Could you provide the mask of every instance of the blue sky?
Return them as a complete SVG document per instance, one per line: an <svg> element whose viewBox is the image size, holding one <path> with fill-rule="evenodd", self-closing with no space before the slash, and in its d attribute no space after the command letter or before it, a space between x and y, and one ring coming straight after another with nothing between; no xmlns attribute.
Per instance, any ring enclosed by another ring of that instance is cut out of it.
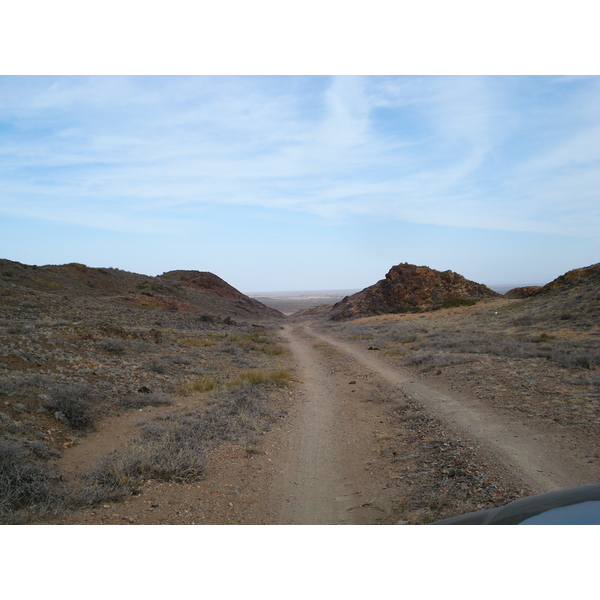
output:
<svg viewBox="0 0 600 600"><path fill-rule="evenodd" d="M244 292L316 289L360 289L381 279L393 264L408 262L456 272L485 284L545 283L568 270L600 261L600 76L300 76L0 76L0 257L30 264L60 264L73 261L155 275L173 269L210 270Z"/></svg>

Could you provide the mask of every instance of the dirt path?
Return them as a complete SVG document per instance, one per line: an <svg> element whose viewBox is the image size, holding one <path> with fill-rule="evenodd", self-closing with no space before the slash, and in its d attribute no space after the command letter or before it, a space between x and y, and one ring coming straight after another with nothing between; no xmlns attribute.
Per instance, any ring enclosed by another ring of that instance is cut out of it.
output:
<svg viewBox="0 0 600 600"><path fill-rule="evenodd" d="M440 386L419 382L414 374L396 367L391 367L378 357L376 352L365 350L353 344L307 328L306 332L315 338L336 348L400 389L410 398L417 401L438 417L467 436L491 450L498 460L511 470L528 485L539 493L597 482L600 476L597 466L585 454L585 449L567 434L560 431L544 429L518 419L512 414L494 409L473 397L457 394Z"/></svg>
<svg viewBox="0 0 600 600"><path fill-rule="evenodd" d="M389 428L390 417L384 407L365 403L365 399L353 389L348 376L323 358L323 350L313 348L314 340L300 329L287 326L283 333L297 362L298 379L301 384L301 399L295 411L289 415L280 438L275 477L271 487L277 514L277 522L283 524L350 524L382 522L390 512L391 497L389 483L384 473L374 467L373 454L377 436L385 436L384 431Z"/></svg>

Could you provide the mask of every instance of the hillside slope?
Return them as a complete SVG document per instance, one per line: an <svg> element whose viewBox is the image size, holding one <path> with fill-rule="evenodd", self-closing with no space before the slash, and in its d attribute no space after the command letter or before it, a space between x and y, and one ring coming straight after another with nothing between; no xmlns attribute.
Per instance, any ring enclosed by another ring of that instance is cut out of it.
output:
<svg viewBox="0 0 600 600"><path fill-rule="evenodd" d="M82 301L90 310L106 304L128 307L137 310L188 312L211 318L262 319L283 318L282 314L243 294L212 273L195 271L174 271L155 277L109 268L93 268L77 263L63 265L31 266L7 260L0 260L0 296L36 304L49 304Z"/></svg>

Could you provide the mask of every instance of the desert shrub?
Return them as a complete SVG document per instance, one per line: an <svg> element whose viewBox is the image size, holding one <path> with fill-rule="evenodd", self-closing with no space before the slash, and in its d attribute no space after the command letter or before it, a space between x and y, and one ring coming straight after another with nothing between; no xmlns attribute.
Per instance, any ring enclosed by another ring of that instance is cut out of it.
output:
<svg viewBox="0 0 600 600"><path fill-rule="evenodd" d="M185 481L199 477L204 471L206 460L202 438L198 436L184 423L164 423L145 431L131 443L127 450L118 453L113 451L84 477L84 481L93 488L107 491L114 490L119 494L132 488L145 479L170 480Z"/></svg>
<svg viewBox="0 0 600 600"><path fill-rule="evenodd" d="M20 430L19 426L10 416L3 412L0 412L0 430L6 432L12 433L16 432Z"/></svg>
<svg viewBox="0 0 600 600"><path fill-rule="evenodd" d="M168 368L169 366L167 360L161 359L156 358L151 361L149 368L150 371L161 374L164 374L168 372Z"/></svg>
<svg viewBox="0 0 600 600"><path fill-rule="evenodd" d="M23 385L34 387L46 387L52 382L53 378L51 375L38 373L29 373L23 377Z"/></svg>
<svg viewBox="0 0 600 600"><path fill-rule="evenodd" d="M204 413L205 427L204 434L207 440L224 440L237 443L250 440L257 432L270 428L268 422L273 415L267 408L266 395L260 384L246 382L234 388L229 387L221 390L213 396L210 408Z"/></svg>
<svg viewBox="0 0 600 600"><path fill-rule="evenodd" d="M561 366L569 368L577 368L592 369L600 365L600 350L594 349L565 350L560 348L555 350L550 354L550 358Z"/></svg>
<svg viewBox="0 0 600 600"><path fill-rule="evenodd" d="M423 370L456 364L462 364L474 361L473 358L452 354L425 352L416 352L407 359L407 364L421 366Z"/></svg>
<svg viewBox="0 0 600 600"><path fill-rule="evenodd" d="M219 351L223 353L234 354L238 352L239 348L235 344L230 341L232 340L227 340L219 346Z"/></svg>
<svg viewBox="0 0 600 600"><path fill-rule="evenodd" d="M111 338L115 338L126 339L132 336L126 329L121 326L111 323L105 323L100 325L99 329L106 335L110 336Z"/></svg>
<svg viewBox="0 0 600 600"><path fill-rule="evenodd" d="M205 376L207 372L206 369L199 367L192 367L189 371L194 374L197 375L201 376Z"/></svg>
<svg viewBox="0 0 600 600"><path fill-rule="evenodd" d="M140 393L133 395L124 397L119 400L120 405L126 408L140 408L148 406L155 406L172 405L173 403L171 396L169 394L161 392L154 392L152 393Z"/></svg>
<svg viewBox="0 0 600 600"><path fill-rule="evenodd" d="M476 304L476 301L472 299L459 297L452 297L445 299L442 303L442 308L451 308L463 306L471 306Z"/></svg>
<svg viewBox="0 0 600 600"><path fill-rule="evenodd" d="M27 330L24 325L20 323L15 323L17 324L12 324L7 327L6 331L10 334L23 334L27 332Z"/></svg>
<svg viewBox="0 0 600 600"><path fill-rule="evenodd" d="M92 387L82 384L72 384L67 386L55 387L51 390L50 396L45 399L43 403L44 408L55 412L57 419L65 422L70 427L75 430L84 431L92 429L95 419L95 413L91 401L95 393Z"/></svg>
<svg viewBox="0 0 600 600"><path fill-rule="evenodd" d="M177 389L178 393L184 394L196 391L197 392L205 392L210 391L216 388L218 384L212 377L207 376L203 376L190 381L185 383Z"/></svg>
<svg viewBox="0 0 600 600"><path fill-rule="evenodd" d="M265 332L251 332L240 335L236 334L227 334L225 342L220 348L221 352L235 353L237 348L247 351L255 351L262 352L271 356L284 353L283 347L275 345L275 340Z"/></svg>
<svg viewBox="0 0 600 600"><path fill-rule="evenodd" d="M272 344L273 341L267 334L259 332L254 332L243 335L243 339L249 342L260 344Z"/></svg>
<svg viewBox="0 0 600 600"><path fill-rule="evenodd" d="M366 401L378 403L388 403L396 401L400 397L401 393L396 387L386 382L375 382L375 384L370 387L369 395Z"/></svg>
<svg viewBox="0 0 600 600"><path fill-rule="evenodd" d="M208 410L196 409L176 414L172 414L140 424L141 433L125 451L110 453L82 478L83 487L75 499L80 504L93 504L99 502L118 499L130 493L146 479L189 481L202 476L206 465L206 448L222 442L239 443L250 443L259 433L268 429L278 416L267 407L267 392L259 385L245 382L233 387L222 388L213 394Z"/></svg>
<svg viewBox="0 0 600 600"><path fill-rule="evenodd" d="M436 332L431 334L426 340L422 340L418 347L422 349L429 349L452 350L453 352L470 353L477 353L482 351L482 344L487 344L487 341L474 335L463 335L459 333L444 333Z"/></svg>
<svg viewBox="0 0 600 600"><path fill-rule="evenodd" d="M25 449L26 449L35 457L42 459L59 458L60 456L60 452L52 448L48 448L45 444L39 441L23 440L22 438L21 443Z"/></svg>
<svg viewBox="0 0 600 600"><path fill-rule="evenodd" d="M127 344L124 340L116 338L110 338L108 339L102 340L97 344L99 348L107 352L118 354L123 354L127 348Z"/></svg>
<svg viewBox="0 0 600 600"><path fill-rule="evenodd" d="M204 421L196 414L194 418L176 418L144 425L140 436L133 440L127 449L121 452L110 453L82 477L83 488L76 497L76 502L80 504L90 504L110 500L116 500L128 494L145 480L154 479L165 481L187 481L196 479L203 474L206 464L206 457L204 447Z"/></svg>
<svg viewBox="0 0 600 600"><path fill-rule="evenodd" d="M285 350L283 346L279 345L273 345L271 346L267 346L261 349L266 355L271 356L276 356L281 355L285 353Z"/></svg>
<svg viewBox="0 0 600 600"><path fill-rule="evenodd" d="M555 336L550 335L544 332L532 340L533 343L544 343L555 339Z"/></svg>
<svg viewBox="0 0 600 600"><path fill-rule="evenodd" d="M9 396L13 395L16 389L15 381L11 378L6 377L1 379L0 380L0 395L4 395Z"/></svg>
<svg viewBox="0 0 600 600"><path fill-rule="evenodd" d="M189 358L185 356L181 355L176 355L169 359L175 364L189 366L193 364L193 361Z"/></svg>
<svg viewBox="0 0 600 600"><path fill-rule="evenodd" d="M210 347L216 345L218 342L212 339L207 338L203 339L195 337L190 338L185 338L180 340L180 343L185 346L192 347Z"/></svg>
<svg viewBox="0 0 600 600"><path fill-rule="evenodd" d="M0 393L9 396L21 397L30 395L32 388L45 387L49 385L52 380L50 376L42 374L31 373L23 375L13 374L13 376L0 379Z"/></svg>
<svg viewBox="0 0 600 600"><path fill-rule="evenodd" d="M243 385L247 383L254 385L270 384L282 387L285 387L289 381L291 377L290 371L287 369L280 369L269 371L258 369L250 369L239 374L235 380L230 383L234 386L239 385Z"/></svg>
<svg viewBox="0 0 600 600"><path fill-rule="evenodd" d="M24 522L34 514L42 514L47 511L57 509L62 503L62 496L60 492L60 477L52 468L40 463L33 461L16 441L2 440L0 444L0 522L9 523L19 523Z"/></svg>
<svg viewBox="0 0 600 600"><path fill-rule="evenodd" d="M513 320L513 324L517 326L521 326L526 327L530 326L534 324L535 320L534 318L528 315L520 317L519 317Z"/></svg>

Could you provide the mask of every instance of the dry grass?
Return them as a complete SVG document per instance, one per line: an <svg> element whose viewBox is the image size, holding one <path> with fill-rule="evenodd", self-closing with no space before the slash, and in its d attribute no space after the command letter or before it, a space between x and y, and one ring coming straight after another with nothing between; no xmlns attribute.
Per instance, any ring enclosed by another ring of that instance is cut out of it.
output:
<svg viewBox="0 0 600 600"><path fill-rule="evenodd" d="M202 393L214 390L219 384L211 377L207 376L203 376L187 382L177 388L177 393L184 395L194 392L200 392Z"/></svg>
<svg viewBox="0 0 600 600"><path fill-rule="evenodd" d="M241 373L229 384L232 386L236 386L248 384L257 385L273 385L281 387L286 387L292 377L289 369L264 370L262 369L252 369Z"/></svg>

